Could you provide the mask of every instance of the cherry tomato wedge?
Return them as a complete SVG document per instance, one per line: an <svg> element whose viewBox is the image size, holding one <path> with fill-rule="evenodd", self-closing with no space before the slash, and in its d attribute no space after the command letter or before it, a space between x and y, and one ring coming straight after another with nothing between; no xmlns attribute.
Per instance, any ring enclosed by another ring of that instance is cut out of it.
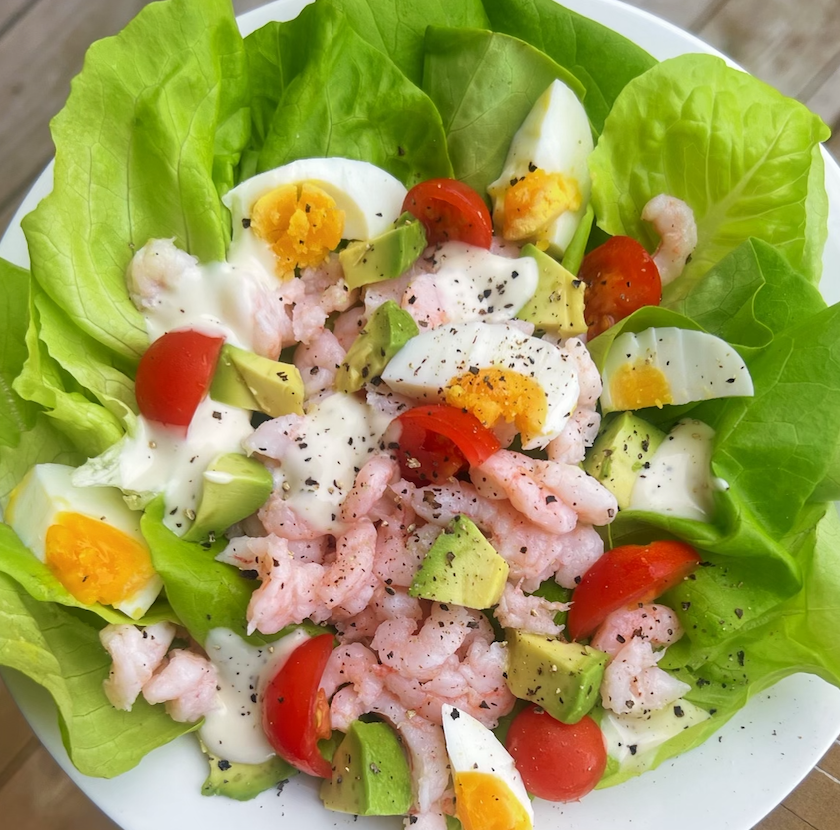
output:
<svg viewBox="0 0 840 830"><path fill-rule="evenodd" d="M263 729L272 747L278 755L300 770L316 777L331 778L331 765L319 752L318 741L330 737L331 730L329 706L320 683L327 661L333 649L333 635L323 634L307 640L294 650L265 690L262 715Z"/></svg>
<svg viewBox="0 0 840 830"><path fill-rule="evenodd" d="M556 720L540 708L532 704L521 711L512 722L506 737L506 748L513 758L528 792L545 800L566 802L578 800L592 790L603 775L607 761L606 745L601 730L591 717L585 715L577 724L566 724Z"/></svg>
<svg viewBox="0 0 840 830"><path fill-rule="evenodd" d="M428 244L436 244L452 240L459 241L489 249L492 241L492 220L485 202L477 192L467 185L454 179L438 178L422 182L414 186L407 194L402 207L402 211L408 211L424 224Z"/></svg>
<svg viewBox="0 0 840 830"><path fill-rule="evenodd" d="M573 641L590 636L610 613L633 603L651 601L679 583L699 566L701 558L693 547L683 541L655 541L646 546L628 545L609 550L587 570L572 595L572 605L567 618L567 630Z"/></svg>
<svg viewBox="0 0 840 830"><path fill-rule="evenodd" d="M431 482L442 481L456 474L466 466L478 466L499 449L500 445L494 433L484 426L472 413L443 404L411 408L394 419L401 427L398 442L398 454L403 477L415 483L427 484Z"/></svg>
<svg viewBox="0 0 840 830"><path fill-rule="evenodd" d="M652 258L637 240L624 236L614 236L584 257L578 276L586 284L584 317L588 327L588 338L592 338L645 305L658 305L661 300L662 291L659 271Z"/></svg>
<svg viewBox="0 0 840 830"><path fill-rule="evenodd" d="M153 342L142 356L138 368L135 381L135 392L140 413L150 420L173 426L185 427L189 425L198 406L207 394L225 338L205 334L191 329L169 331Z"/></svg>

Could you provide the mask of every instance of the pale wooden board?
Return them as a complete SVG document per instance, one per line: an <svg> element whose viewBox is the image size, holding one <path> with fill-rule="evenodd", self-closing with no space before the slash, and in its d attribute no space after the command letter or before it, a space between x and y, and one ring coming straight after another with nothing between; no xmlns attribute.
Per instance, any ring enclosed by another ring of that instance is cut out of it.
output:
<svg viewBox="0 0 840 830"><path fill-rule="evenodd" d="M629 4L645 10L684 29L694 31L698 21L701 21L720 4L720 0L696 0L681 2L677 0L625 0Z"/></svg>
<svg viewBox="0 0 840 830"><path fill-rule="evenodd" d="M15 764L21 759L29 745L33 745L38 742L34 734L18 709L7 688L0 677L0 787L8 780L15 768Z"/></svg>
<svg viewBox="0 0 840 830"><path fill-rule="evenodd" d="M35 5L40 0L4 0L0 6L0 37L2 37L3 33L15 25L20 16Z"/></svg>
<svg viewBox="0 0 840 830"><path fill-rule="evenodd" d="M840 55L838 55L837 60L827 68L825 74L815 79L815 83L806 92L802 99L811 109L823 118L829 126L833 128L835 132L840 132Z"/></svg>

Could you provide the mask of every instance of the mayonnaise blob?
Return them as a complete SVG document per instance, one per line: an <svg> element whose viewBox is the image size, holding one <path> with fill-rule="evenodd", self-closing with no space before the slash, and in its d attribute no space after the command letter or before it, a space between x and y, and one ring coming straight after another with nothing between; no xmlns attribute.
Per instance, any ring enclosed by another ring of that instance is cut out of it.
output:
<svg viewBox="0 0 840 830"><path fill-rule="evenodd" d="M248 764L260 764L275 754L263 731L261 699L264 688L277 673L293 651L310 636L299 628L271 645L252 646L231 630L224 628L210 630L205 642L205 649L209 658L217 670L218 688L215 709L207 714L198 734L211 754L229 761Z"/></svg>

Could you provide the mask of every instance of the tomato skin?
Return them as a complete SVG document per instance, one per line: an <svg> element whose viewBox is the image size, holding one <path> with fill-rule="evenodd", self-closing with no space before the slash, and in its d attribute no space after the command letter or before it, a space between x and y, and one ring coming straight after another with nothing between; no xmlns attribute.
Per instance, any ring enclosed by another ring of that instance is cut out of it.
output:
<svg viewBox="0 0 840 830"><path fill-rule="evenodd" d="M498 450L500 445L496 436L471 413L445 404L437 404L428 406L415 407L404 412L395 419L402 429L398 440L401 471L404 478L418 484L443 481L456 474L467 465L478 466Z"/></svg>
<svg viewBox="0 0 840 830"><path fill-rule="evenodd" d="M661 280L656 264L640 243L627 236L614 236L584 257L578 277L586 283L584 316L588 327L588 339L592 338L645 305L659 305L662 294Z"/></svg>
<svg viewBox="0 0 840 830"><path fill-rule="evenodd" d="M587 715L575 724L566 724L556 720L539 707L531 704L520 712L512 722L506 737L505 745L515 762L528 792L538 797L551 801L576 801L591 791L602 777L607 763L607 751L602 732L594 720Z"/></svg>
<svg viewBox="0 0 840 830"><path fill-rule="evenodd" d="M438 178L427 180L416 185L408 192L401 210L409 212L422 222L425 228L428 244L434 244L454 240L489 249L492 241L492 220L485 202L477 192L467 185L454 179Z"/></svg>
<svg viewBox="0 0 840 830"><path fill-rule="evenodd" d="M331 765L320 753L316 742L331 735L329 706L323 690L319 688L323 672L333 648L333 635L323 634L307 640L295 649L265 689L262 717L264 731L275 753L302 771L319 778L331 778L332 772Z"/></svg>
<svg viewBox="0 0 840 830"><path fill-rule="evenodd" d="M167 332L151 344L141 358L135 380L135 392L140 412L147 419L171 426L188 427L199 404L207 394L224 340L222 336L211 336L192 329L182 329Z"/></svg>
<svg viewBox="0 0 840 830"><path fill-rule="evenodd" d="M627 545L609 550L587 570L572 595L572 605L567 618L567 632L574 641L590 636L610 613L631 604L649 602L678 584L699 566L701 558L691 545L678 541L662 540L646 545Z"/></svg>

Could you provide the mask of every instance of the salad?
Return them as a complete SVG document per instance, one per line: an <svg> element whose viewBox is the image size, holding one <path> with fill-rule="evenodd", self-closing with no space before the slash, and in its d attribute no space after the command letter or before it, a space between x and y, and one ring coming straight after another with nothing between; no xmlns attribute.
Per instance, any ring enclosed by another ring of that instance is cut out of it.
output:
<svg viewBox="0 0 840 830"><path fill-rule="evenodd" d="M55 189L24 222L32 273L2 262L5 319L0 485L6 522L0 530L1 660L46 686L58 704L65 747L80 772L110 778L132 767L151 750L197 728L211 765L205 793L246 799L300 771L324 778L322 798L329 808L364 814L407 814L406 824L487 826L486 799L506 805L510 826L531 827L529 792L558 801L619 783L705 741L752 696L787 674L806 670L836 684L837 515L838 384L833 380L838 322L816 290L827 229L819 118L760 83L705 55L656 62L631 42L550 2L467 3L441 12L368 0L320 0L289 23L273 23L242 40L226 4L173 0L147 8L121 36L96 44L55 127ZM115 546L78 544L95 519L119 534ZM592 755L553 790L567 748ZM367 772L343 788L340 770L362 756ZM564 678L542 689L544 671Z"/></svg>

